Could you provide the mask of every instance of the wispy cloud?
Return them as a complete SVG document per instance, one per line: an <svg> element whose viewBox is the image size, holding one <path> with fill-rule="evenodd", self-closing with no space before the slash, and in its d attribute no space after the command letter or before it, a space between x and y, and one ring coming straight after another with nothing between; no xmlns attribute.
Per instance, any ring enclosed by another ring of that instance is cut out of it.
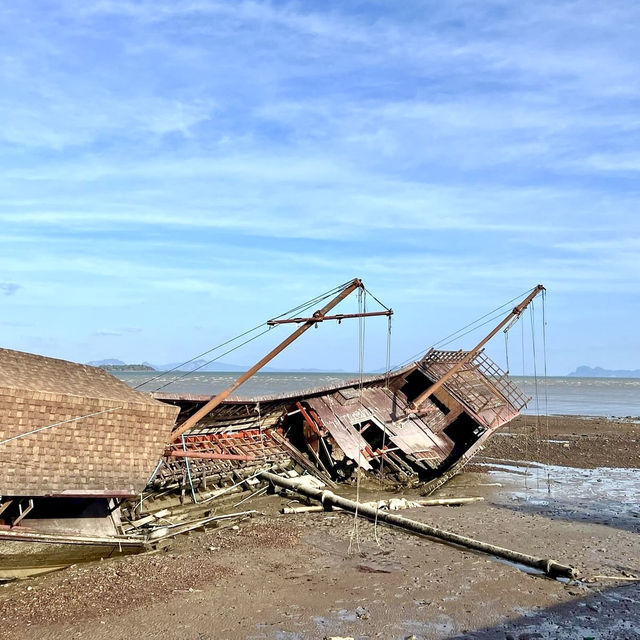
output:
<svg viewBox="0 0 640 640"><path fill-rule="evenodd" d="M114 330L104 329L96 331L91 335L98 337L118 337L130 334L138 334L142 332L142 328L136 327L124 327L126 328L112 329Z"/></svg>
<svg viewBox="0 0 640 640"><path fill-rule="evenodd" d="M11 282L0 282L0 291L3 295L7 296L11 296L15 294L21 287L19 284Z"/></svg>
<svg viewBox="0 0 640 640"><path fill-rule="evenodd" d="M479 308L542 281L561 298L562 338L585 346L601 325L586 299L608 300L598 308L630 309L638 292L638 146L640 142L640 7L625 1L564 0L427 3L330 2L318 4L272 1L70 0L35 8L12 0L0 8L2 100L0 104L0 264L2 300L20 325L47 314L50 342L35 342L16 325L8 331L8 343L31 348L44 345L81 360L106 354L85 352L113 337L136 359L172 359L204 341L250 316L265 316L330 285L360 274L407 316L397 321L407 336L422 335L425 304L431 311L429 332L455 320L441 320L443 301L461 318L469 304ZM623 324L615 334L632 340ZM629 348L619 348L620 358L630 358ZM577 317L585 324L584 333L575 329Z"/></svg>

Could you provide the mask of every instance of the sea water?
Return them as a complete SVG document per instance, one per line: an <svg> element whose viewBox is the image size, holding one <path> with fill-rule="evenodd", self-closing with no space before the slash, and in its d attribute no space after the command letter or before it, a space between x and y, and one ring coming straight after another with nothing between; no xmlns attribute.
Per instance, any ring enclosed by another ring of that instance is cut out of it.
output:
<svg viewBox="0 0 640 640"><path fill-rule="evenodd" d="M515 382L531 400L525 412L532 414L603 416L640 418L640 379L606 378L552 377L534 379L530 377L512 377ZM138 387L140 391L158 391L165 393L213 395L227 387L238 377L240 373L196 372L191 373L177 372L166 374L159 372L116 372L117 376L132 387ZM257 374L236 391L234 397L252 397L293 392L332 385L359 378L357 373L285 373L267 372Z"/></svg>

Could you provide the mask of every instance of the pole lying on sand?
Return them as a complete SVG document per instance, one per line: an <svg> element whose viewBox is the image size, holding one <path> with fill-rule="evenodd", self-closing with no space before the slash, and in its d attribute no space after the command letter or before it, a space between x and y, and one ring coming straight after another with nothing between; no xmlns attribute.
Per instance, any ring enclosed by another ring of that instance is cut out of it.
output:
<svg viewBox="0 0 640 640"><path fill-rule="evenodd" d="M374 501L365 503L359 503L362 505L371 506L375 508L377 503L379 509L386 509L390 507L393 510L431 506L459 506L470 503L484 501L484 497L464 497L461 498L424 499L415 501L409 501L397 500L402 504L395 506L390 506L388 501L383 500L379 502ZM325 511L325 507L321 505L315 505L313 506L289 507L284 507L281 511L282 514L294 514ZM334 510L341 510L337 508Z"/></svg>
<svg viewBox="0 0 640 640"><path fill-rule="evenodd" d="M423 535L480 552L490 554L517 563L540 570L550 577L555 578L560 577L574 579L580 574L576 568L560 564L550 559L544 559L490 544L435 527L369 506L349 500L337 495L330 491L318 489L291 479L285 478L266 472L262 472L261 477L274 485L300 494L319 501L328 509L335 506L363 517L381 522Z"/></svg>

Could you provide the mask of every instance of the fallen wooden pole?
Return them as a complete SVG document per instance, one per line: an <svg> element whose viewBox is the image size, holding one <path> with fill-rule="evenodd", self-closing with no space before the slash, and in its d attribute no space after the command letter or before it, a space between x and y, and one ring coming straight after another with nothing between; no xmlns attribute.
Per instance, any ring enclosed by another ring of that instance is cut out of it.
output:
<svg viewBox="0 0 640 640"><path fill-rule="evenodd" d="M284 507L280 510L282 514L294 514L307 513L320 512L325 510L323 506L319 505L313 505L311 506L289 507ZM335 510L340 510L339 508Z"/></svg>
<svg viewBox="0 0 640 640"><path fill-rule="evenodd" d="M338 507L366 518L401 528L406 530L494 556L537 569L554 578L561 577L572 579L578 578L579 573L575 568L557 563L553 560L540 558L487 543L464 536L372 507L346 499L327 490L318 489L264 471L261 476L273 485L281 487L313 499L320 501L325 508Z"/></svg>
<svg viewBox="0 0 640 640"><path fill-rule="evenodd" d="M449 506L454 506L484 501L484 497L464 497L456 498L453 497L449 498L422 499L414 501L421 506L436 506L440 505Z"/></svg>
<svg viewBox="0 0 640 640"><path fill-rule="evenodd" d="M393 510L416 508L428 506L455 506L482 501L484 497L464 497L460 498L451 498L427 499L412 501L409 500L403 501L407 504L402 504L402 498L396 501L401 504L392 507L391 501L383 500L377 502L373 501L359 504L367 506L374 507L378 506L378 509ZM281 514L293 514L325 511L325 507L317 504L312 506L288 507L282 507ZM341 511L340 507L332 510Z"/></svg>

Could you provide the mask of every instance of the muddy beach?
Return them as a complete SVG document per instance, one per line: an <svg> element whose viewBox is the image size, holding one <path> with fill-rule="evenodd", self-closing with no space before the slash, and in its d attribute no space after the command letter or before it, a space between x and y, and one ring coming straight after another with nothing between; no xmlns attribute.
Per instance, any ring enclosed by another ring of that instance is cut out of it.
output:
<svg viewBox="0 0 640 640"><path fill-rule="evenodd" d="M485 501L458 507L437 506L403 511L403 515L490 542L576 566L585 580L571 584L541 577L495 559L366 522L338 512L280 516L279 509L292 499L269 495L244 503L260 513L237 524L179 537L165 552L77 566L41 577L8 584L0 587L0 618L5 638L180 639L246 638L272 640L342 636L357 638L577 638L640 638L640 586L631 578L640 577L640 508L637 497L640 486L640 425L632 421L553 417L542 434L528 416L517 420L491 441L467 470L439 490L438 496L483 496ZM390 496L371 486L361 492L361 500ZM354 498L354 488L340 488L339 492ZM417 498L418 490L397 494Z"/></svg>

